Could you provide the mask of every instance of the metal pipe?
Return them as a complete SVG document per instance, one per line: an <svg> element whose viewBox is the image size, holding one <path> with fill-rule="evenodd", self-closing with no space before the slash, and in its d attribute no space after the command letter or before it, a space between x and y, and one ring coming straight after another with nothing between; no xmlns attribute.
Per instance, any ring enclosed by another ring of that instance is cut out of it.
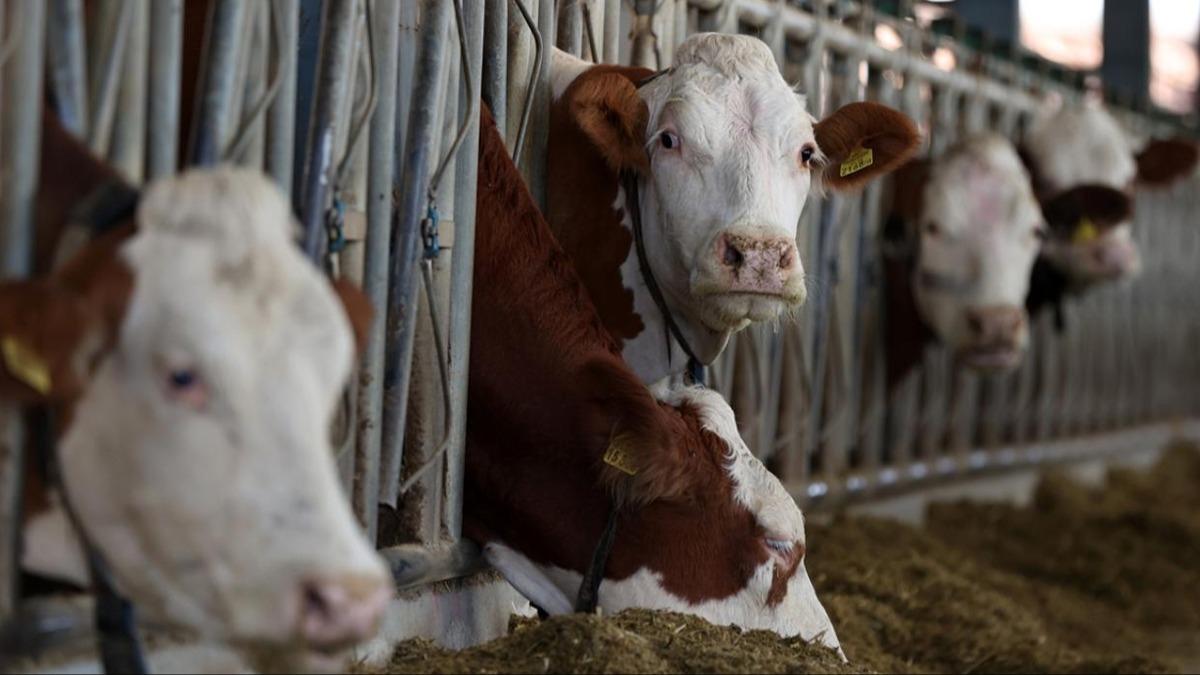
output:
<svg viewBox="0 0 1200 675"><path fill-rule="evenodd" d="M242 35L245 6L236 0L212 0L201 58L202 64L198 87L197 108L193 121L189 144L189 163L202 166L212 165L220 161L221 153L229 133L228 112L236 95L236 72L238 60L238 48Z"/></svg>
<svg viewBox="0 0 1200 675"><path fill-rule="evenodd" d="M126 52L122 64L123 72L118 91L121 114L114 119L112 143L110 153L111 162L134 184L140 183L144 175L145 161L147 55L149 20L149 8L146 0L126 0L129 7L129 25L125 47Z"/></svg>
<svg viewBox="0 0 1200 675"><path fill-rule="evenodd" d="M426 214L427 182L435 157L431 151L434 137L440 130L439 108L436 93L440 86L447 60L447 45L444 39L450 16L450 5L444 0L429 0L426 5L419 40L419 55L409 107L399 206L393 213L390 239L392 255L388 281L388 299L384 340L387 347L383 377L384 399L380 483L380 502L395 507L398 501L412 355L416 321L418 268L421 251L420 223Z"/></svg>
<svg viewBox="0 0 1200 675"><path fill-rule="evenodd" d="M449 538L454 542L460 538L462 523L462 501L465 465L466 420L473 279L473 266L476 218L476 185L478 166L480 80L475 76L464 79L468 88L462 94L461 104L468 126L456 163L454 245L451 251L450 312L448 329L450 398L451 410L455 411L448 444L444 519ZM466 4L464 20L466 33L467 56L464 71L477 75L482 70L485 22L482 3L475 2Z"/></svg>
<svg viewBox="0 0 1200 675"><path fill-rule="evenodd" d="M295 137L294 125L297 78L297 51L299 27L299 0L272 0L271 14L277 21L279 42L274 66L279 80L279 90L268 111L267 128L266 168L268 172L283 191L290 196L292 191Z"/></svg>
<svg viewBox="0 0 1200 675"><path fill-rule="evenodd" d="M557 19L557 47L562 50L576 57L582 56L583 49L582 26L582 16L581 3L585 0L558 0Z"/></svg>
<svg viewBox="0 0 1200 675"><path fill-rule="evenodd" d="M400 0L377 0L374 9L377 42L376 79L379 88L376 109L371 121L368 152L367 226L363 278L363 289L371 303L376 317L360 362L358 385L355 474L352 496L354 508L371 542L377 539L377 509L380 481L380 445L382 434L382 375L385 356L384 323L388 295L389 225L391 221L395 139L400 10Z"/></svg>
<svg viewBox="0 0 1200 675"><path fill-rule="evenodd" d="M503 135L506 128L507 108L507 77L508 5L510 0L488 0L485 15L485 30L484 53L481 78L482 98L492 113L498 128Z"/></svg>
<svg viewBox="0 0 1200 675"><path fill-rule="evenodd" d="M48 7L49 13L47 20L49 27L47 33L49 66L58 117L64 127L78 138L86 139L88 123L88 96L82 0L52 0Z"/></svg>
<svg viewBox="0 0 1200 675"><path fill-rule="evenodd" d="M0 108L0 165L5 168L0 174L0 278L26 277L31 273L34 238L33 212L39 168L40 110L42 97L45 14L45 5L38 0L25 0L0 6L0 30L7 19L13 23L14 52L0 67L0 96L5 97ZM11 615L19 598L18 590L22 500L24 431L19 408L0 406L0 616Z"/></svg>
<svg viewBox="0 0 1200 675"><path fill-rule="evenodd" d="M324 220L335 186L331 185L335 168L334 141L339 127L345 121L337 119L336 108L348 94L349 86L347 75L352 51L357 12L357 0L332 0L324 3L316 89L309 129L301 199L304 251L313 260L320 263L325 249L325 235Z"/></svg>
<svg viewBox="0 0 1200 675"><path fill-rule="evenodd" d="M153 0L150 4L151 19L149 77L149 117L147 169L150 179L169 175L178 168L178 143L179 131L183 9L182 0Z"/></svg>
<svg viewBox="0 0 1200 675"><path fill-rule="evenodd" d="M97 35L105 41L98 45L92 59L92 70L88 81L90 85L89 100L92 106L92 117L88 127L89 133L89 148L98 156L107 157L115 111L123 59L125 54L125 43L131 24L133 3L100 2L98 22L104 30Z"/></svg>

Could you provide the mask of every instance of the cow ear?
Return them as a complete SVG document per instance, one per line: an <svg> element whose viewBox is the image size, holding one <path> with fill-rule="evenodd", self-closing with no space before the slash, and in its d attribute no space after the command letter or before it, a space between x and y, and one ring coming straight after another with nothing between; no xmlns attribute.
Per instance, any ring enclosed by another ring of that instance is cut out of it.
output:
<svg viewBox="0 0 1200 675"><path fill-rule="evenodd" d="M342 278L332 280L332 287L346 313L348 319L354 333L356 348L360 355L366 349L370 334L374 311L369 299L352 281Z"/></svg>
<svg viewBox="0 0 1200 675"><path fill-rule="evenodd" d="M855 102L842 107L816 124L814 130L817 145L828 160L823 177L825 184L836 190L852 189L894 169L914 154L920 144L920 135L914 122L904 114L885 106L869 102Z"/></svg>
<svg viewBox="0 0 1200 675"><path fill-rule="evenodd" d="M78 397L83 391L93 360L103 340L102 314L76 293L46 281L13 281L0 284L0 399L22 403L66 401Z"/></svg>
<svg viewBox="0 0 1200 675"><path fill-rule="evenodd" d="M1142 184L1153 186L1166 186L1191 173L1196 165L1200 152L1195 143L1180 139L1170 139L1168 140L1154 140L1148 143L1145 148L1136 155L1137 169L1137 181Z"/></svg>
<svg viewBox="0 0 1200 675"><path fill-rule="evenodd" d="M614 171L632 170L642 172L648 171L649 161L644 145L649 113L646 105L639 96L635 85L627 75L615 70L603 70L596 72L586 72L578 78L565 95L569 100L571 117Z"/></svg>

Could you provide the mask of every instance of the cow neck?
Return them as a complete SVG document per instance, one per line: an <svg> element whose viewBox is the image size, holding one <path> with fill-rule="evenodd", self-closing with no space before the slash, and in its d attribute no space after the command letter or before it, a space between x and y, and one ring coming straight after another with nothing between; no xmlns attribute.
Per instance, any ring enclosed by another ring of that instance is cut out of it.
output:
<svg viewBox="0 0 1200 675"><path fill-rule="evenodd" d="M927 346L935 342L936 337L918 309L915 294L915 285L918 281L919 259L919 245L913 233L909 218L899 213L893 213L886 227L890 232L900 228L904 234L898 238L900 244L889 247L885 242L883 260L886 304L884 314L884 336L886 348L886 381L889 392L898 386L905 376L921 362Z"/></svg>
<svg viewBox="0 0 1200 675"><path fill-rule="evenodd" d="M1026 300L1026 309L1031 318L1048 309L1053 312L1055 330L1060 333L1065 329L1064 303L1071 286L1068 277L1040 254L1035 260L1031 273L1030 285Z"/></svg>
<svg viewBox="0 0 1200 675"><path fill-rule="evenodd" d="M664 327L665 348L668 364L672 357L672 337L688 357L686 372L692 383L704 385L704 367L680 330L658 284L646 255L637 174L632 171L624 171L622 175L622 183L625 191L626 209L631 220L639 269L646 288L662 316Z"/></svg>
<svg viewBox="0 0 1200 675"><path fill-rule="evenodd" d="M139 192L118 179L85 153L78 167L93 179L93 188L63 220L67 227L85 227L91 241L86 249L72 259L56 277L56 281L78 293L91 295L101 311L106 327L104 352L111 348L132 287L131 274L117 259L117 249L136 231L133 219L140 196ZM59 412L47 403L30 410L32 455L41 459L43 483L57 488L66 514L81 543L96 596L95 615L101 659L105 672L148 673L137 632L134 606L117 592L108 564L87 535L61 479L56 446L59 433L68 427L75 401L66 401ZM57 227L51 240L56 247L63 243L63 229ZM68 157L76 153L50 155Z"/></svg>

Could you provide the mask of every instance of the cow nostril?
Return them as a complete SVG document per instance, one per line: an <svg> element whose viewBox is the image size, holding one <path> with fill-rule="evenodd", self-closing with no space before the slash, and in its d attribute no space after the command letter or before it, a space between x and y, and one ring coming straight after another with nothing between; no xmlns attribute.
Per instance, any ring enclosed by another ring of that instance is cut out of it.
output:
<svg viewBox="0 0 1200 675"><path fill-rule="evenodd" d="M791 268L793 263L793 258L792 251L787 250L780 256L779 265L780 269L787 270Z"/></svg>
<svg viewBox="0 0 1200 675"><path fill-rule="evenodd" d="M740 267L744 262L744 254L727 241L726 242L723 257L725 265L736 268Z"/></svg>

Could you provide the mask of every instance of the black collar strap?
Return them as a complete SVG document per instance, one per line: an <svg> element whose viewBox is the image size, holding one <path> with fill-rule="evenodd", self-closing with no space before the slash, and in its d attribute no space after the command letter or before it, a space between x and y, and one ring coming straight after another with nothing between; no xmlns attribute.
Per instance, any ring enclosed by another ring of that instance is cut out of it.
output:
<svg viewBox="0 0 1200 675"><path fill-rule="evenodd" d="M637 173L627 170L621 174L625 195L626 207L632 224L635 247L641 274L648 290L664 320L665 327L664 334L668 362L671 358L672 336L689 358L687 371L694 384L704 384L704 368L680 330L667 304L650 266L645 248Z"/></svg>

